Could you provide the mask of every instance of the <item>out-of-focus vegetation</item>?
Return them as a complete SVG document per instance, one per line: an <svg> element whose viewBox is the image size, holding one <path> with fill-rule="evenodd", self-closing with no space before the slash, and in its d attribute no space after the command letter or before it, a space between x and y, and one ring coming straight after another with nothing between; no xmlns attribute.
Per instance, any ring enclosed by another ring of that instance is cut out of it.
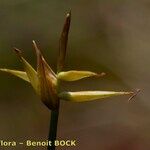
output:
<svg viewBox="0 0 150 150"><path fill-rule="evenodd" d="M36 63L35 54L33 50L31 42L33 39L37 41L45 56L52 68L56 68L56 57L58 53L58 42L65 15L68 10L72 9L72 16L71 31L69 37L69 41L66 65L66 70L72 69L87 70L98 72L104 71L108 74L103 78L97 79L84 79L80 81L72 83L62 83L62 88L66 89L70 88L74 91L81 90L129 90L139 88L143 89L141 94L136 97L136 101L127 104L127 98L124 97L108 99L103 101L98 101L86 103L69 103L65 102L61 103L61 110L59 124L59 133L58 137L62 139L77 139L79 145L73 149L78 150L89 150L93 149L110 150L146 150L150 149L149 139L150 141L150 94L149 90L150 86L150 70L149 66L150 62L149 56L150 56L150 1L146 0L100 0L98 1L94 0L90 1L82 0L71 1L25 0L16 0L12 1L6 0L0 0L0 67L21 69L22 67L16 56L12 53L12 47L16 46L24 51L24 55L35 67ZM0 139L5 139L21 141L28 139L40 140L47 139L49 116L49 110L44 106L28 84L16 78L0 72ZM23 149L23 147L19 146L15 149Z"/></svg>

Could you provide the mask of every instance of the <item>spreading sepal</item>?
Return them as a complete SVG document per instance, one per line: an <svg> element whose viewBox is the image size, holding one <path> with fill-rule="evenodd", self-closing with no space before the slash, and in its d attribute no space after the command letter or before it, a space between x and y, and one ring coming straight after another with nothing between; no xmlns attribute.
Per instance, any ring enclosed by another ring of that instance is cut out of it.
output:
<svg viewBox="0 0 150 150"><path fill-rule="evenodd" d="M28 82L30 82L30 81L26 73L26 72L15 70L8 69L2 68L0 70L1 71L11 74L20 78Z"/></svg>
<svg viewBox="0 0 150 150"><path fill-rule="evenodd" d="M20 59L20 60L22 63L25 71L31 83L31 84L35 90L38 95L39 93L39 83L37 75L37 73L34 69L22 56L22 54L20 50L16 48L14 48L14 50L17 55Z"/></svg>
<svg viewBox="0 0 150 150"><path fill-rule="evenodd" d="M59 97L64 100L76 102L81 102L90 101L94 100L99 99L110 97L122 95L129 95L134 93L132 92L122 92L106 91L80 91L78 92L63 92L59 94Z"/></svg>
<svg viewBox="0 0 150 150"><path fill-rule="evenodd" d="M100 74L89 71L84 71L70 70L72 71L60 72L58 73L57 76L58 79L66 81L74 81L82 79L88 77L93 77L91 76L97 77L101 77L105 75L106 74L102 72L101 74L100 72Z"/></svg>

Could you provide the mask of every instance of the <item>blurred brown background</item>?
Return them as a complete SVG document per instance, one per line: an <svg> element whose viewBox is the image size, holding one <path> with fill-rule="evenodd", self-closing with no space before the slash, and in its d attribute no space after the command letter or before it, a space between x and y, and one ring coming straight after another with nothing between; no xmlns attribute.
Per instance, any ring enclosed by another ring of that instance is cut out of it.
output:
<svg viewBox="0 0 150 150"><path fill-rule="evenodd" d="M72 9L72 19L66 64L66 70L72 69L87 70L98 72L104 71L108 74L103 78L97 79L85 79L81 81L70 83L62 83L64 89L73 91L82 90L134 90L139 87L143 91L130 103L127 102L128 97L116 97L103 100L84 103L76 103L62 102L61 106L59 122L59 130L58 135L59 139L77 139L77 146L74 148L57 148L60 149L83 150L149 150L150 146L149 142L150 140L150 94L149 90L150 86L150 67L149 69L150 60L150 0L94 0L90 1L84 0L76 0L72 1L66 0L57 0L53 1L45 0L0 0L0 67L18 69L22 69L20 62L12 51L12 47L15 46L23 50L25 57L36 67L36 60L31 41L36 40L43 51L47 60L55 71L58 51L58 42L64 21L65 14L68 10ZM38 140L46 140L48 135L48 131L50 115L49 111L41 102L32 89L32 87L23 81L17 78L4 73L0 73L0 139L8 140L23 141L27 139ZM22 146L19 146L14 149L19 150L28 149ZM46 148L32 148L31 149L41 150Z"/></svg>

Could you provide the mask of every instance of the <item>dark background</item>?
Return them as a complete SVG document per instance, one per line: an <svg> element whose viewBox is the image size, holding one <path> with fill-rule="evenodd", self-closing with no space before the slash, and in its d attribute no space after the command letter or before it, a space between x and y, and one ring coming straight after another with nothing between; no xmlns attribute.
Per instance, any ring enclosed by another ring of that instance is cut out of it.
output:
<svg viewBox="0 0 150 150"><path fill-rule="evenodd" d="M16 46L22 50L26 59L35 67L36 65L36 60L31 41L36 40L43 52L47 60L53 69L56 70L56 63L58 51L58 42L64 21L65 15L71 8L72 12L72 19L66 64L65 69L91 70L97 72L105 71L108 74L104 77L99 79L86 79L75 82L62 84L63 88L71 91L84 90L113 90L118 91L122 90L129 91L139 88L143 91L132 102L128 103L128 97L116 97L84 103L76 103L62 102L60 111L58 139L77 139L77 146L73 148L58 148L58 149L87 150L150 150L150 102L149 100L150 94L149 90L150 86L150 67L149 69L150 60L150 0L94 0L90 1L84 0L76 0L72 1L66 0L57 0L53 1L45 0L0 0L0 67L4 67L14 69L23 69L18 59L12 51L12 47ZM34 92L31 86L27 83L17 78L4 73L0 73L0 139L6 140L22 142L27 139L38 140L46 140L48 135L50 112L41 102ZM28 149L22 146L19 146L14 149L19 150ZM35 148L31 147L30 149L42 150L47 148Z"/></svg>

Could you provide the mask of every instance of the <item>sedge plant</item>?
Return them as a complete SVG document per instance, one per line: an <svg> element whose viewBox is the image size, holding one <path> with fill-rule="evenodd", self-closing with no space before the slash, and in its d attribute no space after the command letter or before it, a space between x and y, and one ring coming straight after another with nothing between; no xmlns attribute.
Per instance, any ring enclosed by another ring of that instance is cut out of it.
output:
<svg viewBox="0 0 150 150"><path fill-rule="evenodd" d="M93 76L97 77L101 77L106 74L104 73L97 73L89 71L80 71L76 70L64 71L65 60L67 47L68 35L70 26L71 18L71 12L69 12L66 16L65 21L59 42L59 53L57 63L57 72L55 73L48 64L44 58L42 53L40 49L38 47L35 41L32 42L36 53L37 61L37 66L36 70L30 65L22 55L22 53L19 49L15 48L14 47L14 52L16 53L20 60L23 66L24 71L13 70L9 69L2 68L0 69L1 71L9 73L18 77L31 84L36 93L40 97L42 101L47 107L51 112L49 135L48 140L52 142L52 146L48 146L48 150L55 150L54 140L55 142L57 135L57 129L59 113L59 109L61 100L63 100L71 102L81 102L92 101L98 99L100 100L104 98L122 95L129 95L134 96L134 92L114 91L76 91L78 92L65 91L61 92L59 89L61 81L71 82L72 81L76 81L87 77L91 77Z"/></svg>

